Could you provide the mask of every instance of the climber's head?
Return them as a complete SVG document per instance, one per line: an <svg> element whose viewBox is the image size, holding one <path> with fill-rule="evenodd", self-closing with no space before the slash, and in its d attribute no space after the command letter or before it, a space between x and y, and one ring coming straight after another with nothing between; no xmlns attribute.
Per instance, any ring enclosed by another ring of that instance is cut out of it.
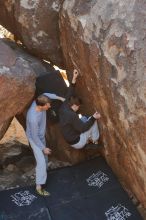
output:
<svg viewBox="0 0 146 220"><path fill-rule="evenodd" d="M68 103L69 103L69 105L72 109L73 111L77 112L79 110L80 106L82 103L82 102L81 98L78 97L74 95L75 96L71 96Z"/></svg>

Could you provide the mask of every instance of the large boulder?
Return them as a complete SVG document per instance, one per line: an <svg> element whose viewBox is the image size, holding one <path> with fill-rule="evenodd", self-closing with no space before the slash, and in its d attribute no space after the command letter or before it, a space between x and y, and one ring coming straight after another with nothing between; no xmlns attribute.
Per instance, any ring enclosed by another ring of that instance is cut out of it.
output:
<svg viewBox="0 0 146 220"><path fill-rule="evenodd" d="M35 89L35 74L33 70L26 59L23 59L20 55L19 57L11 47L5 42L1 40L0 41L0 125L4 123L9 119L14 116L19 112L22 112L26 106L30 101L34 95Z"/></svg>
<svg viewBox="0 0 146 220"><path fill-rule="evenodd" d="M135 0L130 1L116 0L118 1L108 0L94 0L90 1L86 0L65 0L60 15L60 23L61 43L66 63L67 69L77 68L81 75L78 86L78 91L84 99L85 108L86 112L92 112L98 109L101 113L102 117L101 121L102 129L102 135L105 148L105 156L108 162L115 172L125 183L143 204L146 208L146 184L145 180L146 172L146 151L145 147L146 143L146 77L145 73L146 65L146 34L145 30L146 10L146 5L144 0L139 1Z"/></svg>
<svg viewBox="0 0 146 220"><path fill-rule="evenodd" d="M64 66L63 62L62 51L60 46L59 29L59 13L63 0L35 0L37 1L23 0L19 1L13 0L0 0L0 24L7 28L8 30L14 34L16 40L19 40L25 45L29 52L35 55L40 58L51 61L55 65L62 67Z"/></svg>
<svg viewBox="0 0 146 220"><path fill-rule="evenodd" d="M5 39L1 39L0 42L0 100L0 115L1 113L0 122L0 139L2 139L10 124L13 117L17 115L18 118L21 118L21 113L25 111L25 113L35 94L36 87L35 86L36 79L37 77L48 73L55 70L51 65L36 58L31 55L22 47L11 41ZM25 128L24 120L21 120L22 124Z"/></svg>

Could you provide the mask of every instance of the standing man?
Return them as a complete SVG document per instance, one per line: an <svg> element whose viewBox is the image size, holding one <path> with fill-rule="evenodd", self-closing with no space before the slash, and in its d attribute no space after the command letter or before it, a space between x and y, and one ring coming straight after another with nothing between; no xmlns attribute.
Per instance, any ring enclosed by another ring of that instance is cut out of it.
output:
<svg viewBox="0 0 146 220"><path fill-rule="evenodd" d="M50 107L51 109L51 98L53 99L57 99L63 101L64 101L64 98L55 95L55 94L46 93L39 96L36 99L32 104L29 109L27 113L26 122L26 134L34 154L36 161L36 190L39 195L44 196L49 196L49 192L48 192L42 188L42 185L46 183L47 175L48 159L48 155L52 154L51 153L51 149L46 146L45 134L46 130L46 112Z"/></svg>

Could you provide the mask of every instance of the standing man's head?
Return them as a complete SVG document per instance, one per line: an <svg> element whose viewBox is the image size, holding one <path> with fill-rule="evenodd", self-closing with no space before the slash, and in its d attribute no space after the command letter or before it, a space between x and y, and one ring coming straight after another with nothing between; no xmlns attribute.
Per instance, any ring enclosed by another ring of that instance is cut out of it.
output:
<svg viewBox="0 0 146 220"><path fill-rule="evenodd" d="M82 103L82 101L79 97L75 96L71 96L68 102L69 105L73 111L77 112L79 110L80 106Z"/></svg>
<svg viewBox="0 0 146 220"><path fill-rule="evenodd" d="M51 109L51 100L45 95L41 95L37 97L36 100L37 109L40 111L45 111L49 109L50 107Z"/></svg>

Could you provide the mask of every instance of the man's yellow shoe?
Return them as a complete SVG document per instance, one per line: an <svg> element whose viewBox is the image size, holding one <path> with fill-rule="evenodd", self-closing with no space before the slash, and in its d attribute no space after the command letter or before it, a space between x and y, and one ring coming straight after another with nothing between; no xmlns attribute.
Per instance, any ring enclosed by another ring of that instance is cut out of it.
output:
<svg viewBox="0 0 146 220"><path fill-rule="evenodd" d="M37 194L41 196L50 196L50 193L43 189L36 189Z"/></svg>

